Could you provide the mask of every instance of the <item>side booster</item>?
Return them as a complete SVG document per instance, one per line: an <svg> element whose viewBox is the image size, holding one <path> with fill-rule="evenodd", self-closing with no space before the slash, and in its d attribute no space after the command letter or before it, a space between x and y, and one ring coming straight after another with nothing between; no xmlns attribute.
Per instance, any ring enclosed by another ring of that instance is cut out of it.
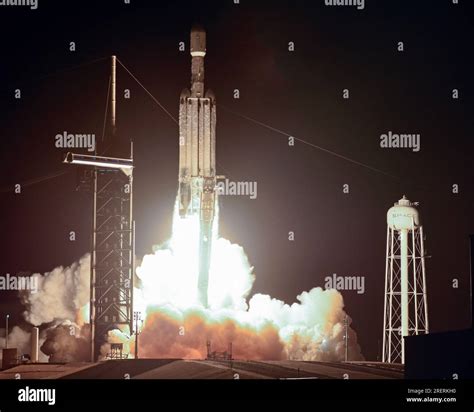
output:
<svg viewBox="0 0 474 412"><path fill-rule="evenodd" d="M191 90L184 89L180 97L179 122L179 214L182 219L188 216L198 215L200 220L199 269L198 287L199 301L206 308L208 304L208 284L213 223L215 215L217 198L216 189L216 103L214 94L209 90L205 93L204 82L204 58L206 54L206 33L202 28L194 27L191 32L191 54L192 58L191 73Z"/></svg>

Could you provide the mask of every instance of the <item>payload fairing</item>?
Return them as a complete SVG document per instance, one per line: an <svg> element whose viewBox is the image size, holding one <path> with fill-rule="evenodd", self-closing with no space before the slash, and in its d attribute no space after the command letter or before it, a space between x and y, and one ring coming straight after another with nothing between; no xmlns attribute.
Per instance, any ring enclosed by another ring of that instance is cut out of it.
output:
<svg viewBox="0 0 474 412"><path fill-rule="evenodd" d="M205 93L204 82L204 58L206 54L206 33L202 28L194 27L191 32L191 45L190 50L192 58L191 71L191 90L184 89L180 97L179 120L179 212L181 219L190 216L199 215L200 225L198 296L200 302L205 308L208 304L208 285L210 258L212 243L212 231L217 202L216 181L216 105L214 94L209 90Z"/></svg>

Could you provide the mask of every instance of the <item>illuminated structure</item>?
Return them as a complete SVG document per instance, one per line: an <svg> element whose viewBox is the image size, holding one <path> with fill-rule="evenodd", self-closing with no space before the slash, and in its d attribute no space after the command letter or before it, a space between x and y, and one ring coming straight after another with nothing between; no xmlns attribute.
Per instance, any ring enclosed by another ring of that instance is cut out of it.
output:
<svg viewBox="0 0 474 412"><path fill-rule="evenodd" d="M428 315L423 228L420 222L419 214L416 208L416 204L411 202L404 196L387 212L387 244L385 290L384 317L383 352L382 361L390 363L405 362L404 336L427 334L429 330L428 321Z"/></svg>
<svg viewBox="0 0 474 412"><path fill-rule="evenodd" d="M135 254L134 249L134 227L132 201L133 197L133 147L130 141L121 142L116 134L116 57L112 56L110 116L109 133L101 149L101 156L67 153L63 162L92 168L92 175L87 172L87 186L91 187L93 192L93 223L91 265L91 288L90 311L91 337L91 362L99 359L101 346L107 341L107 335L110 330L126 327L130 336L133 332L133 283ZM123 142L125 147L120 147Z"/></svg>

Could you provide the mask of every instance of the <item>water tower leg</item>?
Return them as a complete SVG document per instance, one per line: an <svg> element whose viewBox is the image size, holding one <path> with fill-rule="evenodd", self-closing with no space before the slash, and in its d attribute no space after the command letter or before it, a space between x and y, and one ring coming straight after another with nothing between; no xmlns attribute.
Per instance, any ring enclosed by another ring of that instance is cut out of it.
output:
<svg viewBox="0 0 474 412"><path fill-rule="evenodd" d="M382 362L386 362L386 351L387 329L387 324L389 324L389 320L387 318L387 311L388 289L389 263L390 255L389 257L390 248L389 250L390 244L390 237L391 233L389 226L387 226L387 230L386 253L386 258L385 281L385 285L384 308L384 318L383 329L382 358Z"/></svg>
<svg viewBox="0 0 474 412"><path fill-rule="evenodd" d="M409 310L408 299L408 230L403 228L400 232L400 241L401 243L400 248L401 262L400 260L401 272L401 318L402 322L401 326L402 330L401 329L402 335L401 339L402 349L402 363L405 363L405 356L404 337L408 335L409 325L408 308Z"/></svg>

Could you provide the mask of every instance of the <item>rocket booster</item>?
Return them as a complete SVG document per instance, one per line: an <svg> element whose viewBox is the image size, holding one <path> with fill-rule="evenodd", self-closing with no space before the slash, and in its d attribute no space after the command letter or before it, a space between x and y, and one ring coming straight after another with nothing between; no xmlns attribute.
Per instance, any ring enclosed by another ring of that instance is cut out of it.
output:
<svg viewBox="0 0 474 412"><path fill-rule="evenodd" d="M191 71L191 90L184 89L180 97L179 122L179 215L183 217L199 213L203 221L209 222L213 220L215 207L216 167L215 153L216 141L216 104L214 94L210 91L205 92L204 83L204 58L206 54L206 32L200 28L193 28L191 32L191 54L192 58Z"/></svg>
<svg viewBox="0 0 474 412"><path fill-rule="evenodd" d="M205 308L208 304L208 284L212 237L212 230L217 202L216 183L216 105L214 94L209 90L205 93L204 78L204 58L206 54L206 33L202 28L194 27L191 32L191 45L190 50L192 58L191 67L191 89L183 90L180 97L179 118L179 214L181 218L198 215L200 223L199 258L199 270L198 287L199 301Z"/></svg>

